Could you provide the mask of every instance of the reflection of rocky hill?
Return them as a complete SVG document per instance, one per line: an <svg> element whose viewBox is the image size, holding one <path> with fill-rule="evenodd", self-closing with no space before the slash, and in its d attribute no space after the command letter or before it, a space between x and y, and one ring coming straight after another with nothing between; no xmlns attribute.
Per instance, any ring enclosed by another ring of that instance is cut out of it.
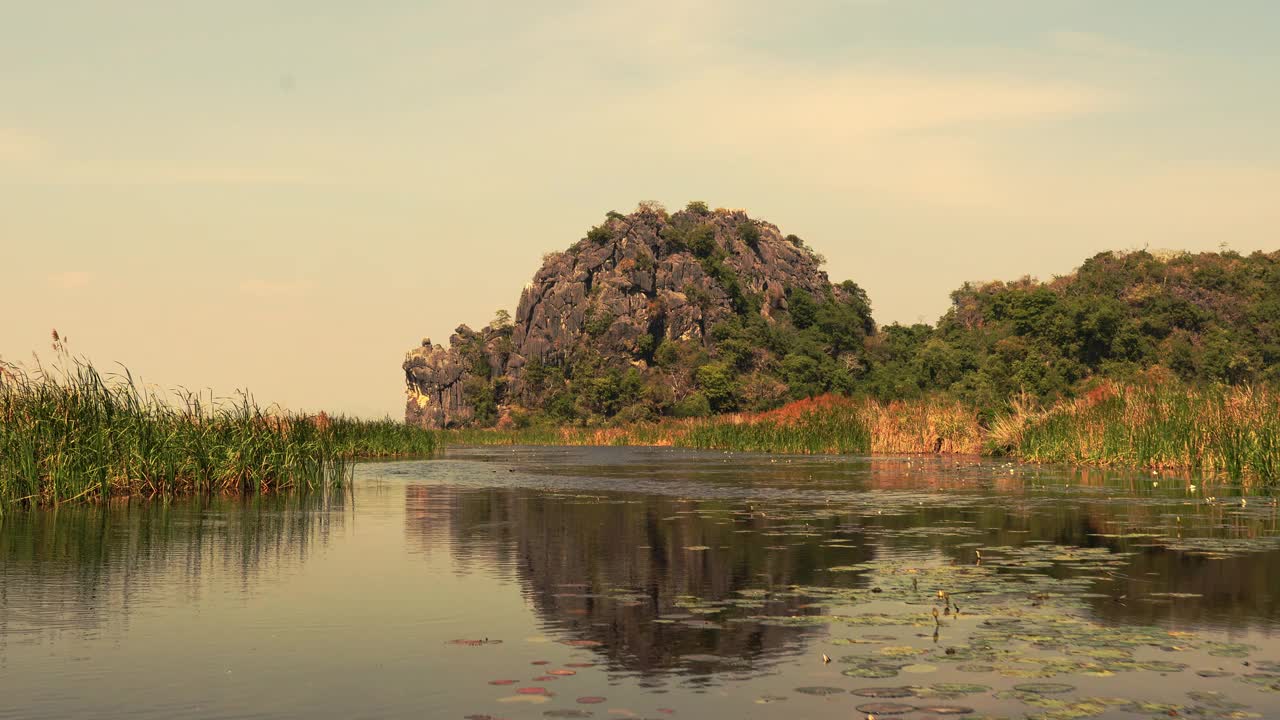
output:
<svg viewBox="0 0 1280 720"><path fill-rule="evenodd" d="M853 479L838 466L769 467L773 475L727 460L706 471L705 490L717 493L737 480L752 493L779 491L778 499L766 503L731 497L697 502L666 496L605 493L589 497L552 494L524 487L467 491L441 487L410 488L410 533L414 533L415 513L438 528L448 523L448 538L461 562L487 569L497 566L518 580L546 624L573 638L600 642L610 658L624 668L646 671L674 667L682 655L699 654L761 659L795 644L799 631L742 621L749 616L813 613L803 596L762 608L730 606L704 616L685 605L706 606L744 597L742 591L799 585L862 584L859 573L826 573L826 568L873 559L902 558L904 563L973 563L975 546L999 559L999 548L1025 548L1037 543L1080 548L1104 548L1123 555L1120 564L1102 571L1068 562L1011 571L1011 593L1026 572L1092 577L1090 608L1098 618L1141 623L1207 622L1237 627L1280 616L1280 596L1272 591L1280 569L1280 543L1271 509L1243 514L1230 508L1186 503L1185 496L1132 487L1124 500L1098 486L1129 482L1103 473L1079 473L1057 490L1035 490L1025 476L1002 477L985 468L945 470L931 460L912 459L910 478L903 458L860 463ZM634 465L617 468L598 465L588 473L621 485L641 480ZM829 506L799 502L786 492L806 483L841 500ZM1211 560L1190 550L1249 550L1247 557ZM561 473L553 461L544 471L564 477L575 476L576 459ZM435 508L422 511L421 495L434 493ZM660 464L645 479L666 477L671 469ZM1169 599L1166 593L1189 593L1200 597Z"/></svg>
<svg viewBox="0 0 1280 720"><path fill-rule="evenodd" d="M578 498L514 489L457 493L451 521L452 543L461 562L478 559L485 566L511 567L544 623L570 638L598 642L610 661L628 670L645 672L675 667L685 655L716 655L731 661L751 661L792 648L802 635L799 629L762 625L747 618L762 615L801 615L814 612L803 595L766 603L763 607L745 607L735 603L749 602L742 591L828 583L831 579L825 568L870 559L869 551L856 536L848 538L857 548L823 547L832 539L817 528L783 527L775 521L722 508L670 499ZM425 520L421 500L434 489L410 487L410 534L416 517ZM856 576L842 575L834 579L846 585L857 581ZM477 547L488 557L475 557Z"/></svg>

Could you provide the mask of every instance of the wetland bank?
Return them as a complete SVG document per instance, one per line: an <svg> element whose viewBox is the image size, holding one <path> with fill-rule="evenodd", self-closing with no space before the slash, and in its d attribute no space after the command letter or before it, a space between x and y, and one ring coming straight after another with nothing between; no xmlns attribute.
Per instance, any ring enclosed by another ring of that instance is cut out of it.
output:
<svg viewBox="0 0 1280 720"><path fill-rule="evenodd" d="M934 457L784 456L658 448L447 448L434 460L361 463L350 493L80 505L7 514L0 523L1 717L324 717L541 718L545 717L990 718L1276 717L1280 712L1280 617L1280 518L1268 498L1197 478Z"/></svg>

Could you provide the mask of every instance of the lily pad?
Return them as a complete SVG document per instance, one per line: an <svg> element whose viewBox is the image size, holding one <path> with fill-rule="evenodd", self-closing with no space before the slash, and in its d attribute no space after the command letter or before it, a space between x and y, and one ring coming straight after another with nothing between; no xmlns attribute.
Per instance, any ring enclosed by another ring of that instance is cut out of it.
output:
<svg viewBox="0 0 1280 720"><path fill-rule="evenodd" d="M936 683L923 688L915 688L915 694L921 698L950 696L955 697L967 695L990 692L992 688L983 684L947 682L949 683Z"/></svg>
<svg viewBox="0 0 1280 720"><path fill-rule="evenodd" d="M802 694L822 696L841 694L847 693L845 689L841 688L826 686L807 686L795 688L794 691Z"/></svg>
<svg viewBox="0 0 1280 720"><path fill-rule="evenodd" d="M864 697L890 699L911 697L915 695L915 689L908 686L899 686L897 687L877 687L861 688L853 690L852 694Z"/></svg>
<svg viewBox="0 0 1280 720"><path fill-rule="evenodd" d="M916 706L900 703L885 702L883 703L870 703L857 706L856 710L861 713L865 713L873 715L897 715L915 711Z"/></svg>
<svg viewBox="0 0 1280 720"><path fill-rule="evenodd" d="M898 676L898 670L894 668L877 666L863 666L846 669L840 674L850 677L866 679L886 679Z"/></svg>
<svg viewBox="0 0 1280 720"><path fill-rule="evenodd" d="M935 715L968 715L975 711L971 708L962 706L944 705L925 705L916 707L918 712L929 713Z"/></svg>
<svg viewBox="0 0 1280 720"><path fill-rule="evenodd" d="M1024 684L1015 685L1014 689L1021 692L1039 695L1057 694L1069 692L1075 690L1075 686L1062 683L1028 683Z"/></svg>

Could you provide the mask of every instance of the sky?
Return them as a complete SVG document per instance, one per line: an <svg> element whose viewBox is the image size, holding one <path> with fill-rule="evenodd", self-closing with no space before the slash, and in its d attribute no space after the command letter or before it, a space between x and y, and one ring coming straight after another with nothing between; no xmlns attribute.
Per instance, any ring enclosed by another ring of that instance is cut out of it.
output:
<svg viewBox="0 0 1280 720"><path fill-rule="evenodd" d="M373 417L403 413L403 353L426 337L442 343L460 322L482 327L499 308L512 309L546 252L564 249L611 210L630 211L642 200L746 209L824 253L832 280L852 279L868 290L879 322L934 322L962 282L1066 274L1096 252L1114 249L1280 250L1280 2L1161 0L763 0L684 2L220 0L0 1L0 359L30 364L33 351L48 361L51 328L104 370L125 366L157 389L188 388L224 395L248 388L260 403Z"/></svg>

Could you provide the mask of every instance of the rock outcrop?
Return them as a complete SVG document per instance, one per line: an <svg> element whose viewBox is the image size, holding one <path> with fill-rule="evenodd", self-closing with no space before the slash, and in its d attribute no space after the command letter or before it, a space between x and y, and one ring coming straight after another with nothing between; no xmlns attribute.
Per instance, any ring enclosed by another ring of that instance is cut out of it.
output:
<svg viewBox="0 0 1280 720"><path fill-rule="evenodd" d="M403 365L408 390L406 421L428 427L465 426L481 412L490 414L527 403L534 389L527 380L528 368L564 367L586 352L608 367L650 369L656 348L669 341L705 344L712 327L737 316L757 314L770 321L787 307L789 294L801 289L815 298L842 294L819 268L821 260L793 236L783 236L775 225L751 219L743 211L709 210L697 203L684 210L670 215L658 206L644 205L631 215L610 214L609 218L564 252L549 254L520 298L515 315L476 332L461 325L445 347L426 341L408 353ZM477 408L477 402L496 406Z"/></svg>

